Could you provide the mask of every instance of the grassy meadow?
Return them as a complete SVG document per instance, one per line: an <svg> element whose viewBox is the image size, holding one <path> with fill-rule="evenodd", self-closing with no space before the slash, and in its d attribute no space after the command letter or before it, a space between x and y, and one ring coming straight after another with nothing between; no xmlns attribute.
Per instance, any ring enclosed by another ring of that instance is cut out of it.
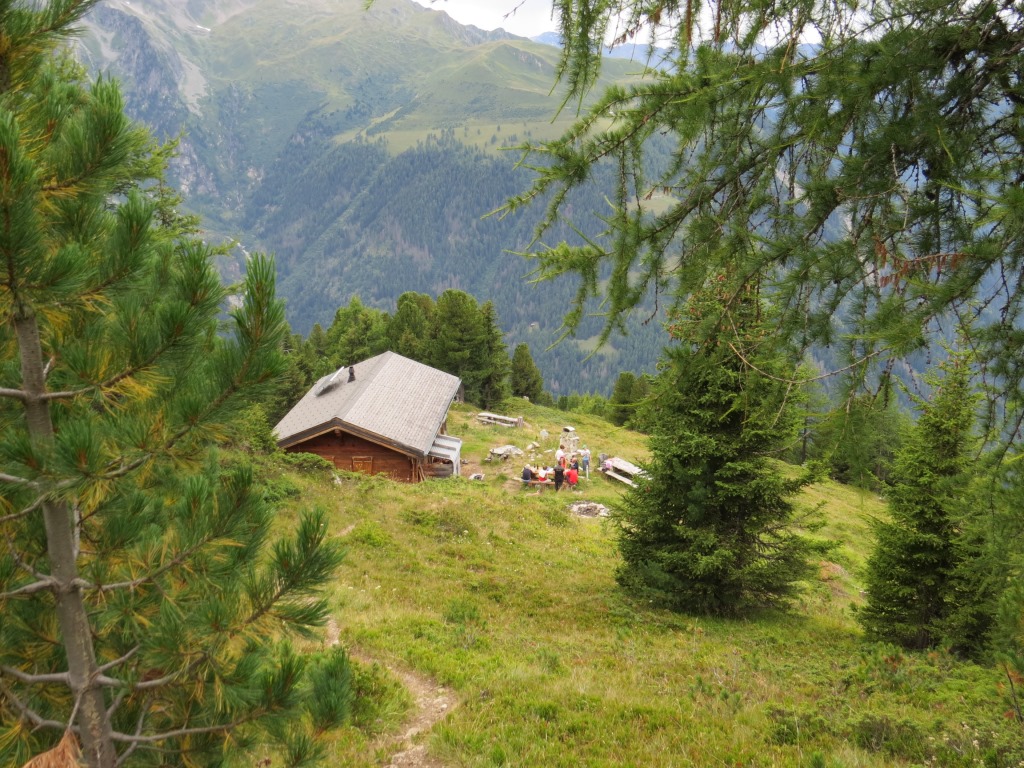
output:
<svg viewBox="0 0 1024 768"><path fill-rule="evenodd" d="M331 764L354 766L388 765L387 733L400 731L413 705L386 669L414 670L444 686L458 702L446 717L420 736L435 766L798 766L861 768L900 765L1024 766L1024 729L1003 715L1009 707L998 671L953 659L942 653L915 655L863 642L851 612L860 600L858 579L869 545L869 518L886 514L879 498L830 482L807 489L801 504L823 503L828 525L819 533L840 543L793 608L732 621L670 614L634 600L617 588L614 526L605 518L574 516L567 505L580 499L614 506L621 489L595 472L578 493L526 493L517 480L523 461L481 462L490 447L512 443L521 448L547 430L542 448L554 451L562 424L571 423L591 450L641 460L645 449L644 437L593 418L522 404L525 430L477 425L468 406L453 409L448 432L462 437L469 471L483 471L484 481L455 479L411 485L352 475L302 474L272 464L268 485L287 492L279 523L286 527L303 504L331 509L335 536L341 537L349 553L329 594L339 640L363 660L356 680L367 697L357 708L356 726L344 728L331 747Z"/></svg>

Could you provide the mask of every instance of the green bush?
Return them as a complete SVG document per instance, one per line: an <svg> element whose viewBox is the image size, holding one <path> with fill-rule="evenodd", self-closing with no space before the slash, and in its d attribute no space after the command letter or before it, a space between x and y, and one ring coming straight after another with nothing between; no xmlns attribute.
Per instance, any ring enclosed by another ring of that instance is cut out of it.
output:
<svg viewBox="0 0 1024 768"><path fill-rule="evenodd" d="M253 404L240 413L235 422L237 434L237 441L240 447L253 453L262 453L271 454L278 451L277 442L263 405Z"/></svg>
<svg viewBox="0 0 1024 768"><path fill-rule="evenodd" d="M440 509L416 509L408 510L404 516L409 523L425 529L438 539L446 539L464 537L474 537L476 533L475 529L467 518L452 510L444 508Z"/></svg>
<svg viewBox="0 0 1024 768"><path fill-rule="evenodd" d="M925 753L925 738L919 726L908 719L897 719L881 713L866 713L851 721L849 727L851 739L857 746L872 752L884 751L893 756L911 760L920 759Z"/></svg>
<svg viewBox="0 0 1024 768"><path fill-rule="evenodd" d="M264 498L270 503L275 504L290 498L297 498L301 493L301 488L293 481L286 477L280 477L266 479L263 484L263 488Z"/></svg>
<svg viewBox="0 0 1024 768"><path fill-rule="evenodd" d="M770 724L768 736L768 741L774 744L783 745L796 745L814 738L819 735L831 732L828 721L819 713L773 707L767 713Z"/></svg>
<svg viewBox="0 0 1024 768"><path fill-rule="evenodd" d="M351 718L351 724L368 733L382 733L401 721L413 704L411 697L407 689L384 668L376 663L369 666L357 664L352 669L352 684L354 696Z"/></svg>
<svg viewBox="0 0 1024 768"><path fill-rule="evenodd" d="M328 471L334 471L335 467L333 463L322 457L315 454L307 453L298 453L286 452L281 456L284 463L297 470L308 473L312 473Z"/></svg>
<svg viewBox="0 0 1024 768"><path fill-rule="evenodd" d="M349 537L351 541L378 549L385 548L392 544L392 539L388 533L377 524L370 522L363 522L353 531Z"/></svg>

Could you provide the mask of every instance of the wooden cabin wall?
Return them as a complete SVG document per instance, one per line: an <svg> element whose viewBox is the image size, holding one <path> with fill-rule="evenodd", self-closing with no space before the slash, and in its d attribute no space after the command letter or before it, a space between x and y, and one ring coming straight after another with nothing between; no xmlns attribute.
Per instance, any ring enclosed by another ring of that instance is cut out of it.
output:
<svg viewBox="0 0 1024 768"><path fill-rule="evenodd" d="M289 447L287 451L313 453L331 461L339 469L349 471L359 471L375 474L383 473L398 481L414 482L418 480L414 462L409 456L347 433L337 436L333 432L314 437L306 441ZM372 469L366 468L366 459L370 460Z"/></svg>

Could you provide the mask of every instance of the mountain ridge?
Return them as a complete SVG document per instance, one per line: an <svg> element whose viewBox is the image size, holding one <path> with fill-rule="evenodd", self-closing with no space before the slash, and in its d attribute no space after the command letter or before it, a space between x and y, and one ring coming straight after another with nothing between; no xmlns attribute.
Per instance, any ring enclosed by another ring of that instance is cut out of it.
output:
<svg viewBox="0 0 1024 768"><path fill-rule="evenodd" d="M518 152L501 152L524 141L558 137L575 116L573 109L559 111L562 98L555 87L559 50L501 31L488 32L459 24L445 13L404 0L378 0L366 11L359 0L328 3L324 0L191 0L180 7L168 0L101 3L87 18L80 51L90 70L111 72L123 82L128 111L164 138L182 136L172 173L191 211L201 215L211 239L228 239L277 256L280 289L293 327L305 334L315 322L327 325L356 292L369 305L389 309L405 289L434 294L453 286L495 303L510 346L527 340L555 394L577 391L609 392L620 365L650 371L663 341L658 328L633 324L637 338L618 341L588 360L598 321L584 327L580 342L570 340L553 348L575 287L569 280L535 287L526 280L532 265L513 254L529 246L541 207L507 219L483 217L529 186L530 172L515 168ZM627 81L636 74L636 63L609 61L605 78ZM580 201L580 210L600 210L604 198L597 184ZM227 279L235 279L245 265L242 251L222 266ZM594 216L586 226L591 237L604 225ZM563 226L554 236L572 238L574 233Z"/></svg>

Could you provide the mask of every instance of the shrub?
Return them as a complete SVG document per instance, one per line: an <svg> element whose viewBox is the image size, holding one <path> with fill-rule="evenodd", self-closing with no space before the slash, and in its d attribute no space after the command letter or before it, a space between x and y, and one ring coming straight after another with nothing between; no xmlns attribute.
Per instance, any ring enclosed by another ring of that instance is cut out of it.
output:
<svg viewBox="0 0 1024 768"><path fill-rule="evenodd" d="M333 463L322 457L315 454L307 453L289 453L282 454L282 461L293 468L302 472L311 473L330 471L334 471L335 467Z"/></svg>

